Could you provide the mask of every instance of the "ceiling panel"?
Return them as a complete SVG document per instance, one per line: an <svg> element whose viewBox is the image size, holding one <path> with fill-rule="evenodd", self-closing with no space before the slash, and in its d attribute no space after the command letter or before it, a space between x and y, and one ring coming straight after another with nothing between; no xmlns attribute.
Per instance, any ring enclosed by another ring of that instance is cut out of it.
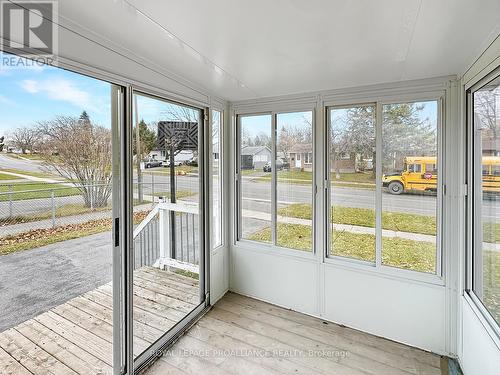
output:
<svg viewBox="0 0 500 375"><path fill-rule="evenodd" d="M60 13L96 34L106 38L154 64L188 79L198 85L226 99L237 100L422 78L461 73L500 30L500 0L469 1L465 0L380 0L376 1L362 0L272 0L213 0L209 1L183 0L156 1L150 0L95 0L85 1L69 0L60 3Z"/></svg>

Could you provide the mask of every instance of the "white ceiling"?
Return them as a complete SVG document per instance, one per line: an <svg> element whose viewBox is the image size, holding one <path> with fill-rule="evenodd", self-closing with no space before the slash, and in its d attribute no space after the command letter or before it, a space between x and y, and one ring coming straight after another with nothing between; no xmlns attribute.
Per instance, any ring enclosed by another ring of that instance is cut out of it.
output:
<svg viewBox="0 0 500 375"><path fill-rule="evenodd" d="M155 65L179 75L225 99L238 100L423 78L462 73L500 32L500 0L250 0L89 0L66 0L59 2L60 17L69 19L101 37L107 39Z"/></svg>

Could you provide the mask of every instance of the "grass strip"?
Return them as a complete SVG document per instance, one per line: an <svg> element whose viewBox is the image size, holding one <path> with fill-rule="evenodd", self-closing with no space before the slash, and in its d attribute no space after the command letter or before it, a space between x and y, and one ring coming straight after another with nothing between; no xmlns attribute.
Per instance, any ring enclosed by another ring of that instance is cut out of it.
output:
<svg viewBox="0 0 500 375"><path fill-rule="evenodd" d="M434 244L430 243L398 238L383 237L383 254L382 258L383 264L401 268L424 272L435 273L435 259L436 248ZM344 231L332 230L332 255L336 255L374 262L375 256L375 235L369 234L361 234ZM312 248L312 226L293 224L284 224L278 223L277 228L277 244L282 247L300 250L305 250L310 251ZM254 233L248 238L255 241L269 242L271 238L271 228L268 227Z"/></svg>
<svg viewBox="0 0 500 375"><path fill-rule="evenodd" d="M436 219L432 216L404 213L386 211L382 213L382 228L384 229L405 232L432 235L436 235ZM333 223L359 226L375 228L375 211L367 208L360 208L341 206L332 206L332 219ZM311 220L312 218L312 208L310 204L292 204L278 209L278 214L282 216Z"/></svg>
<svg viewBox="0 0 500 375"><path fill-rule="evenodd" d="M112 230L112 219L107 219L91 220L84 223L63 225L53 228L31 230L26 232L21 233L0 238L0 255L4 255L20 251L32 249L60 242L87 236ZM134 213L134 223L136 224L142 221L150 211L141 211Z"/></svg>
<svg viewBox="0 0 500 375"><path fill-rule="evenodd" d="M15 173L34 177L44 178L59 179L63 179L58 175L54 175L49 173L30 171L23 170L8 168L2 168L1 167L0 172L4 171L5 172ZM11 176L11 179L19 178L21 177Z"/></svg>
<svg viewBox="0 0 500 375"><path fill-rule="evenodd" d="M45 198L51 198L52 190L54 193L54 197L59 197L72 196L81 194L80 190L76 188L66 186L62 184L41 183L33 182L21 182L23 183L9 184L0 184L0 202L4 202L10 200L14 201ZM13 194L6 194L11 192Z"/></svg>

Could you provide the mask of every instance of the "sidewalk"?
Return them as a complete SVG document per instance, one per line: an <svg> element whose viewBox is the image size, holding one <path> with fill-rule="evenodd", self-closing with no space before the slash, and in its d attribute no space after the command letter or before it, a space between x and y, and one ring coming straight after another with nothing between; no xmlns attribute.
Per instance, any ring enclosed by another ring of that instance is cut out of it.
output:
<svg viewBox="0 0 500 375"><path fill-rule="evenodd" d="M414 233L382 229L382 237L400 238L422 242L428 242L435 243L436 239L436 236ZM333 224L335 230L361 234L368 234L375 235L375 228L343 224ZM277 220L282 223L312 226L312 220L289 217L278 215ZM256 219L271 222L271 215L267 213L249 210L243 210L242 213L243 217Z"/></svg>

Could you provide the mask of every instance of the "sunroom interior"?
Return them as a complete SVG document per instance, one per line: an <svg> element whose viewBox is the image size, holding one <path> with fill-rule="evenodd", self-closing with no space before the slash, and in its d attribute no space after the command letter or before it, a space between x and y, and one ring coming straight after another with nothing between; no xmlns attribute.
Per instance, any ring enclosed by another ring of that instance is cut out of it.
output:
<svg viewBox="0 0 500 375"><path fill-rule="evenodd" d="M500 132L500 4L499 0L261 1L153 1L119 0L9 1L2 1L2 57L0 83L0 374L439 374L494 375L500 373ZM33 41L42 26L51 31L50 53Z"/></svg>

